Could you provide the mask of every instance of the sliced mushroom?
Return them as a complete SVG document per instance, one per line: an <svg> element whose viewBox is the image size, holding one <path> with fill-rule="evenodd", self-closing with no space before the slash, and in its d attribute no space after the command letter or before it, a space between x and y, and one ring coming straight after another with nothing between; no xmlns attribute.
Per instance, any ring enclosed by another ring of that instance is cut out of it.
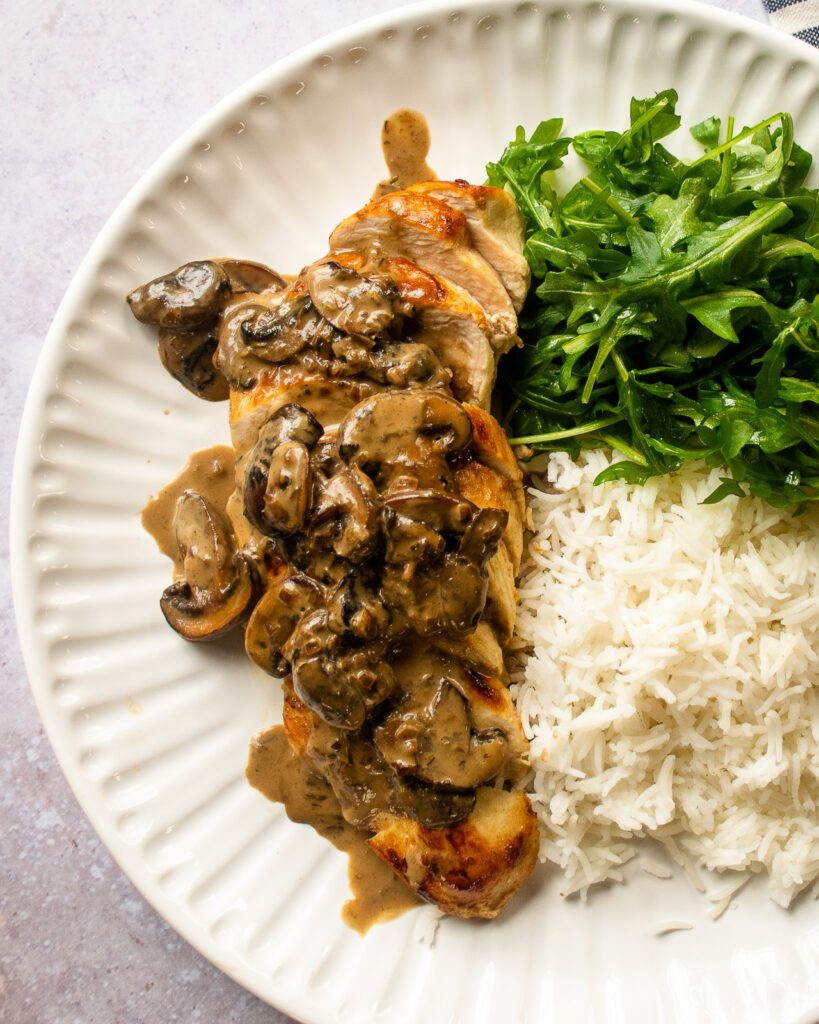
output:
<svg viewBox="0 0 819 1024"><path fill-rule="evenodd" d="M182 577L164 591L160 603L163 614L173 629L187 639L197 641L215 639L237 625L248 610L254 597L254 582L248 563L235 552L229 529L222 515L201 495L193 491L185 491L178 501L175 514L175 532L183 566Z"/></svg>
<svg viewBox="0 0 819 1024"><path fill-rule="evenodd" d="M399 306L404 312L404 305L401 301L394 283L387 278L375 275L367 276L330 258L313 264L308 270L306 276L307 287L313 303L320 314L345 334L372 337L383 334L391 327L399 314Z"/></svg>
<svg viewBox="0 0 819 1024"><path fill-rule="evenodd" d="M211 261L195 261L183 265L165 276L159 277L137 288L128 295L127 300L135 317L144 324L184 331L192 329L214 320L218 316L230 288L228 277L218 264Z"/></svg>
<svg viewBox="0 0 819 1024"><path fill-rule="evenodd" d="M380 529L378 495L370 479L355 466L344 468L329 478L320 488L311 516L311 533L314 540L326 542L338 556L358 562L372 554L379 539Z"/></svg>
<svg viewBox="0 0 819 1024"><path fill-rule="evenodd" d="M375 741L387 763L401 775L410 775L426 784L444 788L473 789L498 776L510 758L519 756L518 736L520 732L510 698L499 682L497 691L491 679L481 688L483 678L465 671L457 659L450 659L438 652L416 653L396 662L395 669L404 696L374 731Z"/></svg>
<svg viewBox="0 0 819 1024"><path fill-rule="evenodd" d="M496 777L507 759L507 743L503 733L496 729L477 732L471 730L467 703L462 694L450 682L444 682L435 696L427 726L419 738L415 776L428 784L461 789L472 789Z"/></svg>
<svg viewBox="0 0 819 1024"><path fill-rule="evenodd" d="M346 730L359 729L364 723L368 709L377 706L391 693L394 686L394 676L386 660L387 648L385 641L378 640L366 645L349 643L331 629L327 610L319 609L302 618L284 648L284 655L291 662L294 689L298 697L329 725Z"/></svg>
<svg viewBox="0 0 819 1024"><path fill-rule="evenodd" d="M336 585L327 598L328 622L332 630L340 636L352 635L360 640L373 640L379 635L385 635L390 623L390 616L374 585L366 580L360 572L350 572Z"/></svg>
<svg viewBox="0 0 819 1024"><path fill-rule="evenodd" d="M217 337L212 327L198 327L187 333L165 328L158 330L158 349L161 362L168 372L188 390L198 397L210 401L221 401L229 398L229 388L227 380L215 367L213 359L217 346Z"/></svg>
<svg viewBox="0 0 819 1024"><path fill-rule="evenodd" d="M287 670L287 663L282 654L282 650L302 616L317 607L324 591L314 580L303 574L293 574L275 581L265 592L256 605L248 621L245 632L245 648L249 657L266 672L275 676L283 676Z"/></svg>
<svg viewBox="0 0 819 1024"><path fill-rule="evenodd" d="M395 780L392 799L396 808L428 829L445 829L464 821L472 813L476 800L476 793L470 790L462 791L451 790L430 786L410 777Z"/></svg>
<svg viewBox="0 0 819 1024"><path fill-rule="evenodd" d="M430 785L459 790L471 790L498 775L510 757L506 732L493 720L490 726L478 729L470 713L470 705L458 680L459 672L451 673L440 655L413 659L413 664L423 661L423 666L431 670L407 689L398 705L375 730L376 743L386 762L399 774L410 775Z"/></svg>
<svg viewBox="0 0 819 1024"><path fill-rule="evenodd" d="M309 300L301 293L292 289L283 293L266 293L250 295L239 295L225 310L219 330L219 342L215 362L226 377L237 389L250 389L261 375L270 371L271 367L295 358L307 346L325 342L330 343L335 336L334 329L319 317Z"/></svg>
<svg viewBox="0 0 819 1024"><path fill-rule="evenodd" d="M290 300L286 299L276 308L261 307L246 317L241 323L241 332L244 343L256 357L271 363L278 363L291 358L317 337L320 327L317 316L306 297L298 296Z"/></svg>
<svg viewBox="0 0 819 1024"><path fill-rule="evenodd" d="M454 400L438 392L425 389L411 389L407 391L387 391L373 396L358 404L341 423L338 434L338 452L344 461L361 469L377 482L384 476L390 477L396 470L411 464L419 467L465 449L471 441L471 423L464 409Z"/></svg>
<svg viewBox="0 0 819 1024"><path fill-rule="evenodd" d="M419 523L423 523L443 534L464 534L474 522L476 510L472 503L437 490L425 489L408 491L393 492L384 500L384 507L397 515Z"/></svg>
<svg viewBox="0 0 819 1024"><path fill-rule="evenodd" d="M303 528L311 500L311 482L309 450L319 439L324 430L312 414L300 406L288 404L272 415L262 427L255 447L249 457L245 474L243 493L245 513L249 521L262 533L273 536L278 533L291 534Z"/></svg>
<svg viewBox="0 0 819 1024"><path fill-rule="evenodd" d="M369 378L377 382L395 387L405 388L412 384L418 384L428 388L443 387L448 385L452 378L451 372L443 367L439 359L428 345L414 342L392 342L383 345L371 352L362 370Z"/></svg>
<svg viewBox="0 0 819 1024"><path fill-rule="evenodd" d="M389 604L402 612L416 631L425 636L452 633L465 635L476 627L485 607L488 586L486 563L497 549L506 521L506 513L491 509L476 510L468 503L462 503L473 511L468 527L459 523L462 533L454 550L449 550L445 533L419 519L399 513L388 504L383 518L387 541L385 569L381 588ZM434 506L431 499L419 504L422 510L426 504ZM438 508L447 510L443 501Z"/></svg>
<svg viewBox="0 0 819 1024"><path fill-rule="evenodd" d="M263 264L254 261L237 259L224 258L217 261L228 278L231 289L234 294L251 293L278 292L287 286L286 281L275 271Z"/></svg>
<svg viewBox="0 0 819 1024"><path fill-rule="evenodd" d="M446 540L434 527L407 517L400 517L392 509L386 508L384 514L387 564L400 579L409 583L420 565L431 566L439 562L446 552Z"/></svg>
<svg viewBox="0 0 819 1024"><path fill-rule="evenodd" d="M319 766L328 779L341 808L345 821L357 827L374 830L379 816L393 805L394 780L391 772L373 743L365 734L354 732L342 732L320 721L313 723L307 745L307 754L311 761Z"/></svg>

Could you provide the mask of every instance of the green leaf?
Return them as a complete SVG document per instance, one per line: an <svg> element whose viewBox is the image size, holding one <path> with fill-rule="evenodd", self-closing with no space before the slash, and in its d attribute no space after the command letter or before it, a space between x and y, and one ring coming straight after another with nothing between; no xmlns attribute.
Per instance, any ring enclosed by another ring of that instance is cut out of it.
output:
<svg viewBox="0 0 819 1024"><path fill-rule="evenodd" d="M575 455L585 448L606 444L627 456L599 478L642 482L696 458L729 471L710 499L750 492L781 508L819 500L819 192L804 186L811 156L794 141L791 117L783 112L735 132L733 117L705 119L691 131L706 152L692 161L681 160L662 143L679 125L676 93L668 90L630 104L628 126L621 132L595 129L569 139L559 118L543 121L529 139L520 128L500 159L487 167L491 183L507 188L516 197L525 223L525 250L534 282L519 322L523 346L503 358L498 380L514 437L539 450L565 450ZM571 144L588 169L564 194L558 192L554 174Z"/></svg>
<svg viewBox="0 0 819 1024"><path fill-rule="evenodd" d="M608 482L621 481L631 484L644 485L646 481L656 474L649 468L630 461L621 461L611 465L596 476L593 484L598 485Z"/></svg>
<svg viewBox="0 0 819 1024"><path fill-rule="evenodd" d="M715 148L718 145L721 131L721 119L715 116L711 116L690 128L690 132L694 139L702 145L708 150Z"/></svg>
<svg viewBox="0 0 819 1024"><path fill-rule="evenodd" d="M811 402L819 405L819 384L808 381L785 377L780 377L778 388L779 397L786 402Z"/></svg>
<svg viewBox="0 0 819 1024"><path fill-rule="evenodd" d="M716 292L710 292L685 300L682 304L688 313L716 336L729 342L739 343L740 339L734 327L733 314L739 310L756 308L761 309L776 323L780 318L780 311L756 292L745 289L734 288Z"/></svg>
<svg viewBox="0 0 819 1024"><path fill-rule="evenodd" d="M744 446L750 442L756 433L754 426L742 419L725 419L720 425L717 431L717 441L726 461L736 458Z"/></svg>
<svg viewBox="0 0 819 1024"><path fill-rule="evenodd" d="M726 497L730 496L745 497L746 493L740 484L735 480L731 478L721 477L721 484L702 501L702 505L709 505L718 503Z"/></svg>

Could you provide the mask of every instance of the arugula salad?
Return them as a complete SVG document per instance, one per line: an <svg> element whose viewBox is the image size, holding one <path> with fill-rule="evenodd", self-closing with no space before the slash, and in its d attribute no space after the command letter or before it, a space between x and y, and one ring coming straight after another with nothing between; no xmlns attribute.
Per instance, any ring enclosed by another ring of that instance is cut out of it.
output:
<svg viewBox="0 0 819 1024"><path fill-rule="evenodd" d="M681 126L674 90L630 102L630 125L623 133L595 130L568 137L559 118L543 121L528 138L521 127L498 161L487 166L488 183L512 190L526 223L526 257L534 280L521 320L522 345L502 361L500 382L511 441L537 452L611 446L626 457L600 473L595 483L617 478L636 483L674 471L691 458L727 467L722 482L706 501L750 493L781 507L819 500L819 190L804 187L812 156L795 142L791 115L780 112L748 128L713 116L690 129L704 152L692 161L677 157L661 141ZM554 174L572 147L587 171L568 191L558 191Z"/></svg>

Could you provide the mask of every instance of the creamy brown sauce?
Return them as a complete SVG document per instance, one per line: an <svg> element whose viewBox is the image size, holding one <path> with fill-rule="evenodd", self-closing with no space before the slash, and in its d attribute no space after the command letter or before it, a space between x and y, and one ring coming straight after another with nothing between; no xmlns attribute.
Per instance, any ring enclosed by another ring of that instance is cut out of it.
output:
<svg viewBox="0 0 819 1024"><path fill-rule="evenodd" d="M374 924L387 921L420 904L420 900L408 887L368 846L366 833L346 823L329 783L307 765L306 759L295 756L281 726L274 726L255 737L251 742L246 772L249 783L270 800L282 803L288 816L292 821L309 825L349 856L348 875L352 897L342 908L342 917L345 923L363 935Z"/></svg>
<svg viewBox="0 0 819 1024"><path fill-rule="evenodd" d="M378 184L373 194L373 199L423 181L435 180L437 176L426 161L430 146L430 132L426 118L420 112L402 107L385 120L382 129L382 151L390 176Z"/></svg>
<svg viewBox="0 0 819 1024"><path fill-rule="evenodd" d="M141 520L143 528L153 537L160 551L173 561L175 578L183 570L176 538L174 519L177 502L185 491L192 490L207 498L220 512L225 512L228 500L235 487L234 471L235 465L235 453L231 446L217 445L192 454L179 474L143 507Z"/></svg>
<svg viewBox="0 0 819 1024"><path fill-rule="evenodd" d="M342 907L342 920L360 933L421 903L416 889L452 913L492 917L512 892L496 887L498 873L515 860L505 845L499 856L469 824L489 795L513 796L488 787L516 781L524 767L525 741L501 680L481 675L463 649L480 645L475 631L485 623L490 564L506 531L508 511L468 499L455 472L478 445L469 411L450 394L451 374L434 344L419 340L420 311L447 296L419 294L402 261L386 259L379 234L363 255L337 253L308 266L285 293L281 277L261 265L232 260L191 262L131 293L128 300L137 319L158 326L165 367L189 390L215 401L228 386L234 447L219 446L194 453L180 474L143 509L142 524L174 564L174 582L159 599L162 612L179 635L197 642L232 634L259 668L284 682L284 722L252 739L245 773L251 785L347 854L351 899ZM383 123L382 146L389 176L375 192L382 196L436 177L426 161L431 139L424 115L403 108ZM388 197L390 231L400 243L404 208L412 205L412 193ZM503 656L496 640L492 653L503 678Z"/></svg>

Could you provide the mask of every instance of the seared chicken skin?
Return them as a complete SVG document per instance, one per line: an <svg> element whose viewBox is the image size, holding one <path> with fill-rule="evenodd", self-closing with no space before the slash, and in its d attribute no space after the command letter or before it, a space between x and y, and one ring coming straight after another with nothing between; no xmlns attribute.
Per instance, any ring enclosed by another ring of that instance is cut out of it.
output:
<svg viewBox="0 0 819 1024"><path fill-rule="evenodd" d="M419 192L408 189L391 193L373 201L337 226L330 238L331 250L338 251L350 250L366 254L376 245L384 255L408 257L421 268L446 278L463 288L484 308L492 328L494 346L500 353L507 350L517 341L517 319L514 305L497 272L474 247L465 215L445 202Z"/></svg>
<svg viewBox="0 0 819 1024"><path fill-rule="evenodd" d="M367 834L370 848L421 896L456 917L494 917L523 883L536 861L539 831L527 796L513 787L527 770L527 745L507 688L503 649L512 637L525 514L521 473L501 428L488 411L498 355L516 342L517 314L529 285L519 216L512 198L494 189L436 180L394 190L369 204L333 230L330 252L288 282L258 264L216 259L188 265L133 292L128 299L137 318L159 327L162 362L192 391L214 401L228 396L237 486L223 514L192 491L176 509L182 576L163 595L163 610L172 626L190 639L201 640L244 622L246 652L265 672L285 678L284 728L292 749L329 782L344 820Z"/></svg>

